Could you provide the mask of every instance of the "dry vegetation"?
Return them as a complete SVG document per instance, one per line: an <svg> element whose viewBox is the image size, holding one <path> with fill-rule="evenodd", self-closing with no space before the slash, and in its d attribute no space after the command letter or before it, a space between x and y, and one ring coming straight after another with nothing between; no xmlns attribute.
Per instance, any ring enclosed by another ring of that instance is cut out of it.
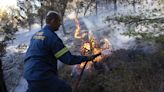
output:
<svg viewBox="0 0 164 92"><path fill-rule="evenodd" d="M108 70L102 67L95 70L91 73L84 75L79 88L79 92L163 92L164 88L164 50L151 54L147 54L133 50L125 50L121 49L123 50L118 50L113 52L112 56L109 57L102 62L103 63L104 63L108 66ZM65 67L62 71L60 75L66 80L73 85L75 81L70 78L70 73L71 71L69 67Z"/></svg>

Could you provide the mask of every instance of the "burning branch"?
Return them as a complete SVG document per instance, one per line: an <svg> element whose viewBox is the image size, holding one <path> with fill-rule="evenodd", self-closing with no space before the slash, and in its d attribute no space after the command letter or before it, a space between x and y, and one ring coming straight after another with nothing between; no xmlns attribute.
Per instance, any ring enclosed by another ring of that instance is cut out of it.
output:
<svg viewBox="0 0 164 92"><path fill-rule="evenodd" d="M76 39L80 39L85 43L82 43L81 48L81 55L86 56L96 55L97 53L97 57L92 61L88 61L80 64L79 67L82 69L78 79L75 85L74 92L76 92L79 86L79 84L83 74L85 68L88 69L90 69L92 65L94 62L98 62L102 61L102 59L106 56L104 56L98 53L101 53L103 50L110 49L110 47L108 39L104 39L103 42L103 44L102 49L99 43L97 42L96 41L95 37L93 36L91 32L85 33L80 33L80 24L77 18L78 17L75 17L73 18L76 24L76 29L74 35L74 36ZM84 38L85 36L89 36L87 38L89 39L85 40Z"/></svg>
<svg viewBox="0 0 164 92"><path fill-rule="evenodd" d="M96 41L95 37L93 36L91 32L85 33L80 33L80 24L77 18L78 17L72 17L72 20L73 18L76 24L76 29L74 35L74 36L76 39L80 39L83 40L84 43L82 43L81 48L81 53L83 56L87 56L100 53L101 51L107 49L111 49L110 46L110 41L109 43L108 39L103 39L103 45L101 49L100 46L101 48L100 43L99 41L99 43L97 42ZM99 62L105 57L101 55L102 56L99 56L92 61L94 62ZM85 64L83 63L79 66L82 68ZM89 36L87 38L89 39L85 40L84 39L85 36ZM92 65L87 65L87 67L88 67ZM88 63L91 64L93 63Z"/></svg>

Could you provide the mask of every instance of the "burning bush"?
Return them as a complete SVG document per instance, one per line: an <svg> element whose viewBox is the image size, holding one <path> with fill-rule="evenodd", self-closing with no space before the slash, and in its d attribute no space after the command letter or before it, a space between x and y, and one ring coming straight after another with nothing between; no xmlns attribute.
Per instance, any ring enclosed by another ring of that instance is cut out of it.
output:
<svg viewBox="0 0 164 92"><path fill-rule="evenodd" d="M107 58L102 61L100 66L102 66L104 67L100 67L93 71L86 74L85 75L81 81L80 86L78 90L78 92L163 92L164 88L164 62L163 52L164 50L161 51L153 54L147 54L133 50L118 50L113 52L112 56L111 56ZM71 74L68 73L61 76L64 76L66 80L71 81L71 82L73 86L74 81L73 79L72 81L69 75ZM68 72L67 68L66 70L62 70ZM107 67L108 68L105 68L104 65ZM69 78L66 78L67 75L67 77L69 76Z"/></svg>
<svg viewBox="0 0 164 92"><path fill-rule="evenodd" d="M163 92L164 88L164 69L164 65L163 48L158 48L162 50L160 51L154 52L152 51L153 49L142 49L142 45L141 46L136 43L136 47L132 49L128 49L126 50L122 49L114 51L110 57L106 58L100 57L88 63L85 70L79 86L78 91L77 90L74 92ZM97 42L93 34L89 32L88 33L84 33L80 32L80 26L77 19L75 19L76 25L76 30L74 36L77 40L78 39L82 40L81 47L81 53L82 55L86 55L95 54L104 50L105 49L111 49L110 43L105 38L103 42L102 43L100 38L98 42ZM63 78L71 83L73 88L74 88L77 80L80 74L79 73L82 68L85 64L86 63L81 63L83 64L78 65L73 68L77 69L71 74L70 75L71 70L72 69L67 67L62 71L66 71L61 74ZM87 36L88 40L84 40L85 36ZM76 75L75 77L71 78L72 75ZM162 37L160 37L160 41L162 39L163 41ZM153 52L151 53L147 53L151 51L150 50ZM147 47L147 45L143 45L143 46ZM151 46L155 48L155 45ZM104 44L109 43L106 45ZM144 43L143 40L142 43Z"/></svg>

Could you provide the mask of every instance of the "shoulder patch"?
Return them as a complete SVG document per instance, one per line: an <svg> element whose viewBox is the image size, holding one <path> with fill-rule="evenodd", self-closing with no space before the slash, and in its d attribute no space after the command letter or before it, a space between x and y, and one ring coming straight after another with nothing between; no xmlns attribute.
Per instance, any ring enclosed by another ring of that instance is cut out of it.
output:
<svg viewBox="0 0 164 92"><path fill-rule="evenodd" d="M42 36L36 35L32 38L35 39L40 40L44 40L45 38L45 36Z"/></svg>
<svg viewBox="0 0 164 92"><path fill-rule="evenodd" d="M43 35L45 33L43 32L38 32L34 35Z"/></svg>
<svg viewBox="0 0 164 92"><path fill-rule="evenodd" d="M35 33L35 35L33 37L33 39L40 40L44 40L45 38L44 34L43 36L44 32L39 32Z"/></svg>

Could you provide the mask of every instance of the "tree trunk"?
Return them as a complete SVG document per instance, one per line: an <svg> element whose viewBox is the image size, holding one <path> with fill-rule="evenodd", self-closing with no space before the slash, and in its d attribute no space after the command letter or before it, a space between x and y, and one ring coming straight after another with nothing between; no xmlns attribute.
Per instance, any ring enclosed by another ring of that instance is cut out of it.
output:
<svg viewBox="0 0 164 92"><path fill-rule="evenodd" d="M38 13L40 20L40 24L41 30L43 28L43 24L44 22L43 21L45 16L45 12L44 8L43 3L41 3L41 7L38 11Z"/></svg>
<svg viewBox="0 0 164 92"><path fill-rule="evenodd" d="M62 19L62 23L63 33L66 34L66 31L63 20Z"/></svg>
<svg viewBox="0 0 164 92"><path fill-rule="evenodd" d="M64 19L65 11L67 7L68 0L64 0L63 5L63 9L61 10L62 22L61 20L62 23L63 33L66 34L66 30L64 24Z"/></svg>
<svg viewBox="0 0 164 92"><path fill-rule="evenodd" d="M87 6L84 13L84 17L86 14L86 13L88 10L90 6L93 2L95 0L91 0Z"/></svg>
<svg viewBox="0 0 164 92"><path fill-rule="evenodd" d="M96 0L96 16L98 13L98 1Z"/></svg>
<svg viewBox="0 0 164 92"><path fill-rule="evenodd" d="M114 6L114 10L117 10L117 0L113 0Z"/></svg>
<svg viewBox="0 0 164 92"><path fill-rule="evenodd" d="M0 92L7 92L7 90L4 79L3 78L3 73L2 66L2 62L0 58Z"/></svg>
<svg viewBox="0 0 164 92"><path fill-rule="evenodd" d="M75 8L76 17L77 16L78 16L79 11L79 7Z"/></svg>
<svg viewBox="0 0 164 92"><path fill-rule="evenodd" d="M136 8L135 10L136 5L136 1L134 0L133 1L132 3L134 12L136 12Z"/></svg>
<svg viewBox="0 0 164 92"><path fill-rule="evenodd" d="M31 31L31 23L30 22L28 23L29 27L29 31Z"/></svg>
<svg viewBox="0 0 164 92"><path fill-rule="evenodd" d="M43 27L43 21L44 19L42 14L41 16L40 22L41 26L40 24L42 30Z"/></svg>

